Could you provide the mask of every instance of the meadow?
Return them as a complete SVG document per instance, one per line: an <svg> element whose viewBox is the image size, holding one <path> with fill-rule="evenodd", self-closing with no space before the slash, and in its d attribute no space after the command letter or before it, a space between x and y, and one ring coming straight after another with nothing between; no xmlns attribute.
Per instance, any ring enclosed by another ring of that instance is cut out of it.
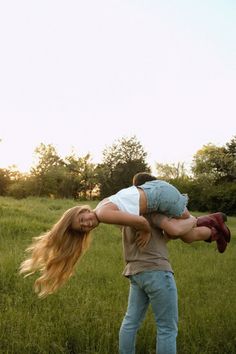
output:
<svg viewBox="0 0 236 354"><path fill-rule="evenodd" d="M91 248L78 265L74 276L55 294L40 300L33 291L34 275L26 279L18 274L19 265L25 257L25 249L34 237L49 229L52 225L66 209L77 204L72 200L58 200L39 198L31 198L20 200L0 197L0 354L118 354L118 334L121 321L126 310L129 282L121 273L124 266L120 230L113 225L100 225L93 233ZM179 299L179 331L177 343L178 354L236 354L236 256L236 217L228 217L228 225L232 232L232 239L225 253L219 254L214 243L199 242L188 246L179 240L171 241L168 246L171 263L175 273ZM152 312L150 309L137 336L137 354L155 354L155 324Z"/></svg>

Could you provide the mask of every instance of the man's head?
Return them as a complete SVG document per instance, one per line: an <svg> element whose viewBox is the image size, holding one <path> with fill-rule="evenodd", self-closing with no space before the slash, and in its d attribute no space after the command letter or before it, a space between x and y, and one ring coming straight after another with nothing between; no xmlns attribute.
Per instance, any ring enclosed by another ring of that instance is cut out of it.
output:
<svg viewBox="0 0 236 354"><path fill-rule="evenodd" d="M143 184L148 181L151 181L156 180L156 177L155 177L149 173L145 172L140 172L136 174L135 174L133 178L133 185L138 186Z"/></svg>

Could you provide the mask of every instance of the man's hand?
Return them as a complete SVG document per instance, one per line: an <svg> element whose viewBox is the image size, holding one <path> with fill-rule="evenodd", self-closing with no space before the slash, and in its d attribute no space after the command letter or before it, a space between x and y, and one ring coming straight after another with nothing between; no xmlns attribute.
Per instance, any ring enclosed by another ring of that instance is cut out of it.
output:
<svg viewBox="0 0 236 354"><path fill-rule="evenodd" d="M151 236L151 233L150 232L142 231L138 231L136 234L137 238L136 236L136 243L139 248L143 248L147 245L150 240Z"/></svg>

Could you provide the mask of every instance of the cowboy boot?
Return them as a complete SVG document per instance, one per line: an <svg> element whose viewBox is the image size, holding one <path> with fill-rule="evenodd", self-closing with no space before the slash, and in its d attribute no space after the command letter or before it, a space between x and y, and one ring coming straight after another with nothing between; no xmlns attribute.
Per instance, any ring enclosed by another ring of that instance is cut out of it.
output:
<svg viewBox="0 0 236 354"><path fill-rule="evenodd" d="M224 253L225 250L227 246L227 243L223 234L218 232L218 230L216 228L212 227L211 230L211 235L209 239L205 240L207 242L211 243L212 241L216 241L217 245L217 248L220 253Z"/></svg>
<svg viewBox="0 0 236 354"><path fill-rule="evenodd" d="M210 228L214 227L219 233L224 235L226 242L230 242L231 236L231 234L229 228L225 225L225 221L227 221L227 215L221 212L216 212L218 213L215 213L204 216L197 217L197 226L205 226Z"/></svg>

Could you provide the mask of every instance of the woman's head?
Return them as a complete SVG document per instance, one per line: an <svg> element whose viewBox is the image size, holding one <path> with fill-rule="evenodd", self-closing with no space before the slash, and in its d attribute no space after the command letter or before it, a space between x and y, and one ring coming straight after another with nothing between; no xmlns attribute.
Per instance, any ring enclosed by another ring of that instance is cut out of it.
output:
<svg viewBox="0 0 236 354"><path fill-rule="evenodd" d="M98 226L99 222L96 213L89 208L88 206L83 206L85 207L76 207L79 209L77 209L72 217L71 222L71 227L74 231L83 232L89 232L93 229Z"/></svg>
<svg viewBox="0 0 236 354"><path fill-rule="evenodd" d="M84 205L86 206L76 206L66 211L52 229L43 235L34 239L33 244L26 250L31 253L30 258L21 263L20 273L26 273L26 276L31 274L36 271L40 271L41 275L35 282L35 291L42 297L54 292L66 282L72 275L76 264L81 257L88 248L90 243L90 231L99 224L95 214L90 208L91 207Z"/></svg>

